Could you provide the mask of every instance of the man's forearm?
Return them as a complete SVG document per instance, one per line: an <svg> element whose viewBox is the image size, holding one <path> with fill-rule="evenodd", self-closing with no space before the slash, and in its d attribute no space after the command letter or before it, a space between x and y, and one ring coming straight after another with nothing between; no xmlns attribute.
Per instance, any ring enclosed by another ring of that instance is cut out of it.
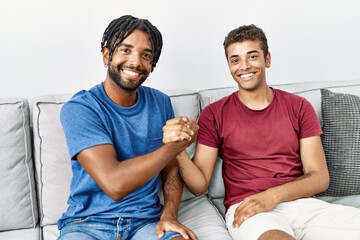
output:
<svg viewBox="0 0 360 240"><path fill-rule="evenodd" d="M208 184L205 177L199 168L195 165L186 151L184 151L179 154L178 154L177 158L179 166L179 171L181 176L184 180L189 189L194 195L199 196L205 193L208 187Z"/></svg>
<svg viewBox="0 0 360 240"><path fill-rule="evenodd" d="M297 199L306 197L310 197L316 194L326 190L327 186L327 181L324 181L325 176L320 172L309 172L291 182L284 184L280 186L269 189L269 191L272 191L275 195L278 203Z"/></svg>
<svg viewBox="0 0 360 240"><path fill-rule="evenodd" d="M181 178L178 173L178 169L177 162L173 161L164 168L163 173L163 185L164 205L164 209L161 218L171 219L173 220L177 220L177 217L183 189L183 182Z"/></svg>

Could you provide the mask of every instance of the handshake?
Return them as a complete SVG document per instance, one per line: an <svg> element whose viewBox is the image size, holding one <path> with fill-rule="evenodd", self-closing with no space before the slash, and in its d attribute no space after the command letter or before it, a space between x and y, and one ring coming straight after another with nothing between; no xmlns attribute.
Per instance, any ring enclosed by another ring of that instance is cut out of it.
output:
<svg viewBox="0 0 360 240"><path fill-rule="evenodd" d="M173 143L177 143L181 142L181 145L183 145L186 147L192 144L196 139L199 128L198 124L197 124L196 120L186 117L182 116L180 117L171 119L167 121L165 126L163 128L163 143L166 144Z"/></svg>

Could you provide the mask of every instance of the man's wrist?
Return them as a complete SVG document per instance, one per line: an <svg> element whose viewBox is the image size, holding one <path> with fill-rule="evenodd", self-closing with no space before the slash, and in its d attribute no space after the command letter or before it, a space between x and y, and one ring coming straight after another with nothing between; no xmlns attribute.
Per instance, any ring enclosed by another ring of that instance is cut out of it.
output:
<svg viewBox="0 0 360 240"><path fill-rule="evenodd" d="M173 213L164 213L160 216L160 220L162 221L167 220L173 220L177 221L177 214Z"/></svg>

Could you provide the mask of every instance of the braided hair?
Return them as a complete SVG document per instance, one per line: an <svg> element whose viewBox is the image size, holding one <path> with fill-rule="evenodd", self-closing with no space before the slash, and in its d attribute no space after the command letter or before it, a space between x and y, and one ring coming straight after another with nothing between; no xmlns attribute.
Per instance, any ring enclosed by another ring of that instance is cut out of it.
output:
<svg viewBox="0 0 360 240"><path fill-rule="evenodd" d="M140 30L148 34L149 39L153 52L152 67L151 72L155 67L160 57L162 46L162 36L159 30L154 26L146 19L141 19L134 17L130 15L124 15L112 21L105 30L103 36L101 44L101 50L102 52L104 47L109 48L109 60L111 62L114 51L121 42L127 37L136 29Z"/></svg>

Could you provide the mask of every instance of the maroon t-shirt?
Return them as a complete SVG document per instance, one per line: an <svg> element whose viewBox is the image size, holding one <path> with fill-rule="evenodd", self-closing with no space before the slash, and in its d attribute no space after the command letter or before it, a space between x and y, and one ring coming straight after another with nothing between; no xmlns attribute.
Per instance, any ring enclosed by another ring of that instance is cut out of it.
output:
<svg viewBox="0 0 360 240"><path fill-rule="evenodd" d="M303 175L302 163L300 158L299 139L322 134L322 130L316 114L311 104L303 97L273 88L274 96L272 102L263 110L251 110L240 101L236 92L209 105L202 111L198 122L200 127L197 142L210 147L219 148L220 155L223 160L223 167L222 172L225 188L224 204L227 209L232 205L241 201L248 196L291 181Z"/></svg>

